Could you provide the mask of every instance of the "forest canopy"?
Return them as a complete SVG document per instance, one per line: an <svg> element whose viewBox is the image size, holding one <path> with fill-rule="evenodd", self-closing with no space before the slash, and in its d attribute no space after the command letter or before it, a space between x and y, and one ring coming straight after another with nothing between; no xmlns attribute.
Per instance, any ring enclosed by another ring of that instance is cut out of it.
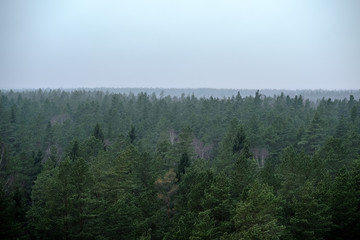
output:
<svg viewBox="0 0 360 240"><path fill-rule="evenodd" d="M360 106L358 90L348 94L323 91L307 91L307 97L296 92L289 94L282 92L268 94L257 90L250 94L236 93L219 97L206 91L199 94L186 93L169 95L136 90L126 93L101 89L0 91L0 239L262 239L360 239Z"/></svg>

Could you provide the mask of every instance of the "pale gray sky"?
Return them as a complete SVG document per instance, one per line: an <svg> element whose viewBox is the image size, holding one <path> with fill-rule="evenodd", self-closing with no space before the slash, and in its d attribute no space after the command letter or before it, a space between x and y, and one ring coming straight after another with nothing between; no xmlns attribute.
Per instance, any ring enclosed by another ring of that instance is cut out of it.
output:
<svg viewBox="0 0 360 240"><path fill-rule="evenodd" d="M0 0L0 88L48 88L91 87L117 87L230 88L333 89L360 89L360 0L126 0Z"/></svg>

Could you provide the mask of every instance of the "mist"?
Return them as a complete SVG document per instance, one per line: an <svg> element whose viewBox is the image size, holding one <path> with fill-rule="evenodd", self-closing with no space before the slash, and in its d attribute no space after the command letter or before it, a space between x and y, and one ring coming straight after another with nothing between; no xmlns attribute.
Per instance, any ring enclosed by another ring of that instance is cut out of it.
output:
<svg viewBox="0 0 360 240"><path fill-rule="evenodd" d="M205 1L167 1L163 0L145 1L138 0L132 1L87 1L83 0L71 1L35 1L5 0L0 3L1 22L0 27L0 88L6 89L17 88L143 87L178 88L288 89L360 89L360 2L353 0L285 1L281 0Z"/></svg>

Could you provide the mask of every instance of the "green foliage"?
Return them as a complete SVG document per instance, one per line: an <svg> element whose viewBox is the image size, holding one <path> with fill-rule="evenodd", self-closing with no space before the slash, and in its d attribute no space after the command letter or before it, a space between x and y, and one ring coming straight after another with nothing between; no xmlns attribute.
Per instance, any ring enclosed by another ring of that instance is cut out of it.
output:
<svg viewBox="0 0 360 240"><path fill-rule="evenodd" d="M210 170L198 169L193 166L188 171L181 182L180 182L178 191L176 204L176 208L180 215L188 211L195 213L199 213L200 211L204 210L203 205L203 200L205 196L205 191L212 185L210 185L214 178L214 173Z"/></svg>
<svg viewBox="0 0 360 240"><path fill-rule="evenodd" d="M190 211L182 215L176 220L174 222L174 226L171 226L171 227L170 231L165 234L164 240L189 240L192 234L192 230L194 227L196 219L196 214L195 214ZM197 227L198 228L202 226Z"/></svg>
<svg viewBox="0 0 360 240"><path fill-rule="evenodd" d="M210 222L209 216L214 222L207 226L212 228L207 231L211 232L212 239L221 237L224 233L232 231L231 219L233 211L233 201L231 197L230 190L230 184L227 177L224 173L219 173L215 178L209 188L205 190L204 195L202 202L202 206L205 211L199 213L199 218ZM207 215L200 215L205 213Z"/></svg>
<svg viewBox="0 0 360 240"><path fill-rule="evenodd" d="M243 191L255 180L257 173L258 167L254 159L249 151L247 143L244 148L240 154L233 155L234 160L235 158L235 163L230 171L230 176L231 191L233 198L238 199L242 196Z"/></svg>
<svg viewBox="0 0 360 240"><path fill-rule="evenodd" d="M106 210L102 212L100 217L103 221L101 224L101 237L110 239L114 236L117 236L118 239L135 239L137 234L137 225L139 224L136 220L140 213L139 209L136 207L135 202L133 196L129 195L124 195L111 205Z"/></svg>
<svg viewBox="0 0 360 240"><path fill-rule="evenodd" d="M185 153L187 154L189 158L192 158L194 156L194 152L192 144L193 138L192 131L190 127L186 127L180 132L179 137L179 141L176 145L178 155L181 156Z"/></svg>
<svg viewBox="0 0 360 240"><path fill-rule="evenodd" d="M214 237L215 237L213 232L215 227L215 222L211 215L209 211L205 211L199 213L197 221L195 222L194 229L193 229L191 237L188 239L193 240L201 240L214 239Z"/></svg>
<svg viewBox="0 0 360 240"><path fill-rule="evenodd" d="M72 144L72 145L69 155L70 158L73 162L79 155L79 144L77 140L74 140Z"/></svg>
<svg viewBox="0 0 360 240"><path fill-rule="evenodd" d="M82 157L72 162L68 157L56 168L52 168L53 163L49 162L46 165L44 170L39 176L33 189L32 198L33 205L29 213L30 225L34 231L34 237L45 239L70 238L83 238L87 236L86 230L87 226L89 201L91 201L90 189L92 184L91 178L89 174L87 165Z"/></svg>
<svg viewBox="0 0 360 240"><path fill-rule="evenodd" d="M342 169L335 179L330 189L329 200L330 209L331 209L333 225L331 230L327 237L330 239L339 239L360 238L360 227L358 219L360 218L360 191L359 187L360 181L360 165L358 160L348 169Z"/></svg>
<svg viewBox="0 0 360 240"><path fill-rule="evenodd" d="M316 157L322 159L326 169L333 175L337 174L343 166L347 166L351 160L349 159L348 158L348 154L344 145L343 141L337 138L331 137L330 137L325 143L322 148L318 151Z"/></svg>
<svg viewBox="0 0 360 240"><path fill-rule="evenodd" d="M181 175L184 175L186 170L186 168L190 166L190 160L188 154L186 152L181 155L181 157L180 162L178 166L177 177L180 182Z"/></svg>
<svg viewBox="0 0 360 240"><path fill-rule="evenodd" d="M318 191L311 181L306 181L299 191L298 195L294 197L292 206L294 214L290 219L290 224L289 229L294 239L322 239L329 230L332 223L331 220L330 209L328 205L320 201L317 195Z"/></svg>
<svg viewBox="0 0 360 240"><path fill-rule="evenodd" d="M134 141L136 140L135 130L135 127L133 126L131 126L131 128L128 134L129 140L129 141L131 144L135 142Z"/></svg>
<svg viewBox="0 0 360 240"><path fill-rule="evenodd" d="M305 132L305 136L304 137L299 143L299 145L303 147L308 153L313 153L320 148L320 147L324 140L324 124L320 117L319 113L317 112L316 112L310 124Z"/></svg>
<svg viewBox="0 0 360 240"><path fill-rule="evenodd" d="M0 91L0 239L246 239L342 239L359 238L360 167L360 134L359 101L352 95L348 100L334 96L335 100L323 98L315 103L305 96L267 95L259 91L250 96L238 95L222 99L214 97L197 98L193 95L157 96L146 93L122 94L113 89L108 92L81 90ZM320 91L306 96L328 93Z"/></svg>
<svg viewBox="0 0 360 240"><path fill-rule="evenodd" d="M104 141L104 135L102 130L99 124L100 123L97 123L93 131L92 137L93 135L94 137L102 142Z"/></svg>
<svg viewBox="0 0 360 240"><path fill-rule="evenodd" d="M9 193L5 191L5 186L3 182L0 182L0 239L20 239L24 236L25 214L26 209L23 197L18 187L15 189L14 193Z"/></svg>
<svg viewBox="0 0 360 240"><path fill-rule="evenodd" d="M285 227L279 224L277 218L280 210L281 202L274 194L272 190L268 185L260 183L256 181L250 188L244 201L241 201L237 204L236 213L234 217L235 231L231 236L231 239L275 239L273 240L279 239L283 235Z"/></svg>
<svg viewBox="0 0 360 240"><path fill-rule="evenodd" d="M220 144L220 148L218 156L214 165L218 172L222 171L229 172L233 168L235 161L236 157L241 154L245 147L247 147L246 151L244 157L247 158L249 154L248 144L244 130L237 119L233 119L230 123L226 134Z"/></svg>
<svg viewBox="0 0 360 240"><path fill-rule="evenodd" d="M299 152L292 148L286 148L282 154L280 160L279 169L278 167L277 176L280 178L281 184L279 191L280 195L289 202L296 195L298 190L303 186L307 179L314 177L314 173L315 169L312 163L314 163L310 157L303 152Z"/></svg>
<svg viewBox="0 0 360 240"><path fill-rule="evenodd" d="M240 128L236 133L234 137L234 141L232 149L233 154L238 153L240 153L243 148L244 148L246 137L244 131L244 130L241 126Z"/></svg>

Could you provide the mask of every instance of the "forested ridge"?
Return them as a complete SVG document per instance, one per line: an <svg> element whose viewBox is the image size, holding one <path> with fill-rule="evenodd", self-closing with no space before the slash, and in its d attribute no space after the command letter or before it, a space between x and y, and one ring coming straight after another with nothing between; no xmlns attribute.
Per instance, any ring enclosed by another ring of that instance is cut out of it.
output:
<svg viewBox="0 0 360 240"><path fill-rule="evenodd" d="M298 95L294 96L283 94L268 96L258 90L251 96L242 96L240 92L228 98L198 97L193 95L169 96L144 93L129 94L95 90L39 90L26 91L0 91L0 239L192 239L360 239L360 101L352 95L340 99L320 98L315 102Z"/></svg>

